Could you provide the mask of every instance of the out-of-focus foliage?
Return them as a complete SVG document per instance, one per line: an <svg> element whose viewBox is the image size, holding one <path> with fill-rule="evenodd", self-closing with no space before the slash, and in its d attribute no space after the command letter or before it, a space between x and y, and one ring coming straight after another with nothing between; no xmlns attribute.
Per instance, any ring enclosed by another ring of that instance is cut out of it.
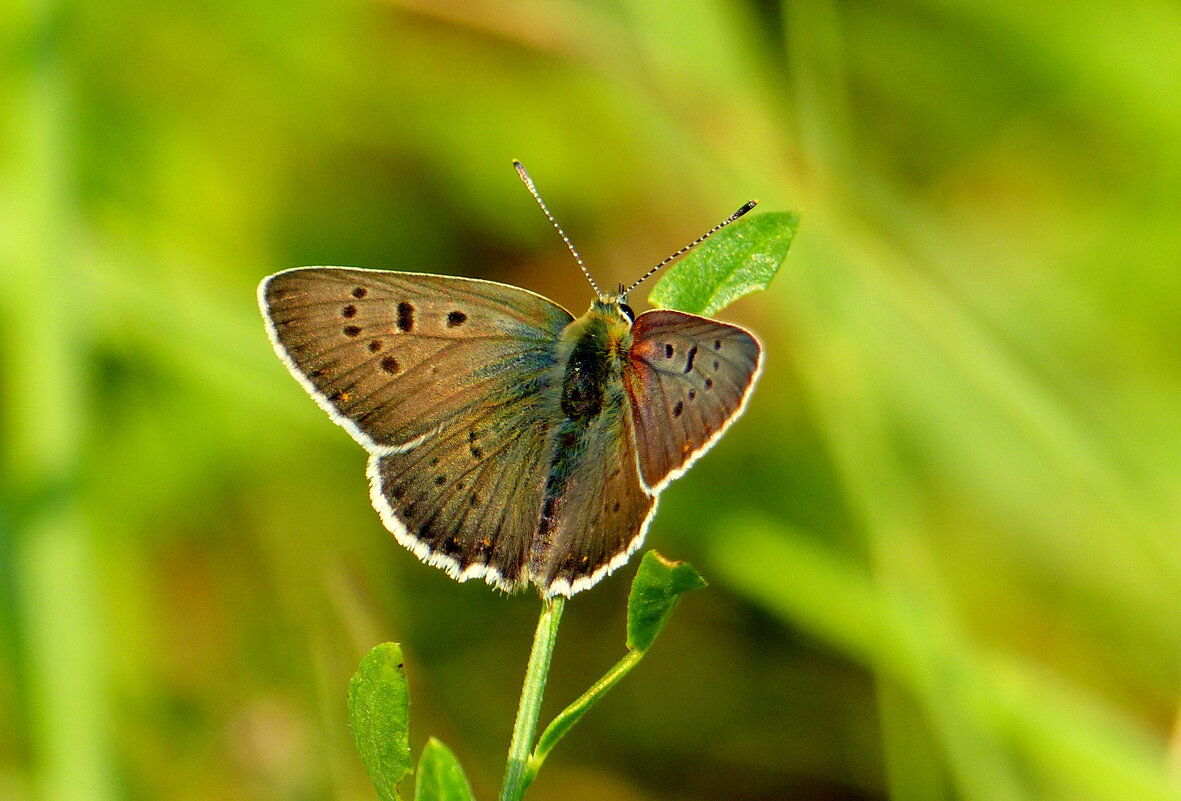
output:
<svg viewBox="0 0 1181 801"><path fill-rule="evenodd" d="M520 157L604 287L631 280L749 197L803 214L799 236L771 292L746 298L721 314L760 333L767 367L745 416L710 454L665 493L649 540L668 556L692 560L712 586L688 597L650 654L558 747L530 791L530 799L1047 799L1180 798L1181 591L1181 17L1174 2L783 3L728 0L152 3L15 0L0 12L0 799L29 800L372 799L347 726L345 688L358 660L375 642L402 641L414 700L413 754L435 733L458 755L480 799L495 796L538 601L453 583L397 546L367 504L362 452L302 393L270 351L253 298L260 277L291 265L340 263L506 279L582 311L591 293L509 166ZM570 603L549 681L547 718L616 659L628 580L617 576Z"/></svg>

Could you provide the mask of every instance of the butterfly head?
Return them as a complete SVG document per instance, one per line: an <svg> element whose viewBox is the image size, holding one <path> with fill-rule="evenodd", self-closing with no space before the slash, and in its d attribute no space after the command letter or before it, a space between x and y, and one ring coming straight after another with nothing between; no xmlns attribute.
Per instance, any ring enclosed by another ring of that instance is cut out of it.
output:
<svg viewBox="0 0 1181 801"><path fill-rule="evenodd" d="M625 321L629 327L634 321L636 316L633 310L627 303L627 289L621 282L614 293L599 293L599 297L592 303L591 311L610 319Z"/></svg>

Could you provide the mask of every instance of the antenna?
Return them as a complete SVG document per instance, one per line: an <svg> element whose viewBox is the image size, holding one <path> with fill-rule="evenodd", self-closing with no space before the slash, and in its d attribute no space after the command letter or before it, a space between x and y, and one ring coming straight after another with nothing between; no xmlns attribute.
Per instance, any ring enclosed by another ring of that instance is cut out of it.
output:
<svg viewBox="0 0 1181 801"><path fill-rule="evenodd" d="M543 212L563 240L597 295L602 298L603 294L585 265L582 258L577 251L564 231L556 221L539 194L530 176L520 161L513 159L513 164L520 178Z"/></svg>
<svg viewBox="0 0 1181 801"><path fill-rule="evenodd" d="M620 297L624 297L645 280L650 277L667 264L688 252L720 230L738 219L754 208L759 202L752 199L727 218L693 241L666 258L646 273L623 291Z"/></svg>

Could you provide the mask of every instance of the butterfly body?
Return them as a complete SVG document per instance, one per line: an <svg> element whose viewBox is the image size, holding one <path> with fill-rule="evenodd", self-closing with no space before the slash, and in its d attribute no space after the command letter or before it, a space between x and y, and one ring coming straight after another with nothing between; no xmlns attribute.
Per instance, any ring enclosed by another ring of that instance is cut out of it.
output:
<svg viewBox="0 0 1181 801"><path fill-rule="evenodd" d="M541 511L529 561L529 573L542 585L577 581L580 573L593 564L601 567L611 562L608 551L625 552L655 509L655 498L640 487L624 378L631 341L631 318L621 302L609 298L595 300L586 314L568 324L557 342L555 371L556 404L551 410L547 452L549 463ZM598 536L587 538L588 531L599 532Z"/></svg>
<svg viewBox="0 0 1181 801"><path fill-rule="evenodd" d="M634 317L621 296L602 295L579 319L539 295L508 285L465 278L332 267L286 270L262 281L258 298L275 351L314 399L369 452L370 497L387 528L422 560L443 568L457 579L481 578L507 591L534 584L546 595L569 595L588 587L625 562L642 541L662 488L710 446L741 411L759 370L762 351L753 336L739 327L669 310L653 310Z"/></svg>
<svg viewBox="0 0 1181 801"><path fill-rule="evenodd" d="M621 304L607 300L595 300L586 314L574 321L564 329L558 344L557 360L561 370L561 411L569 420L590 422L602 412L608 391L620 383L627 351L631 343L631 320L624 312Z"/></svg>

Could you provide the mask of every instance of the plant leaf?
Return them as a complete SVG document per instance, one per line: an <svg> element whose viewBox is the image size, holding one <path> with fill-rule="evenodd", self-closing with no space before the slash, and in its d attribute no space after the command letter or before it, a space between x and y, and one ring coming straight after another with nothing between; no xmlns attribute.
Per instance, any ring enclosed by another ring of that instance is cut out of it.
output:
<svg viewBox="0 0 1181 801"><path fill-rule="evenodd" d="M469 783L456 757L441 741L431 737L425 746L419 760L416 778L416 788L415 801L474 801L474 796Z"/></svg>
<svg viewBox="0 0 1181 801"><path fill-rule="evenodd" d="M650 646L671 615L681 594L690 590L704 588L708 584L689 563L666 560L652 549L645 553L632 584L628 603L627 648L643 653Z"/></svg>
<svg viewBox="0 0 1181 801"><path fill-rule="evenodd" d="M766 288L784 261L799 224L799 214L792 212L770 212L740 220L720 231L697 247L682 260L671 267L653 289L648 298L652 305L704 316L711 316L746 294Z"/></svg>
<svg viewBox="0 0 1181 801"><path fill-rule="evenodd" d="M409 698L401 651L398 643L383 643L370 650L361 661L349 684L348 697L350 721L356 743L368 775L382 801L399 801L397 785L412 769L408 738L408 714Z"/></svg>

